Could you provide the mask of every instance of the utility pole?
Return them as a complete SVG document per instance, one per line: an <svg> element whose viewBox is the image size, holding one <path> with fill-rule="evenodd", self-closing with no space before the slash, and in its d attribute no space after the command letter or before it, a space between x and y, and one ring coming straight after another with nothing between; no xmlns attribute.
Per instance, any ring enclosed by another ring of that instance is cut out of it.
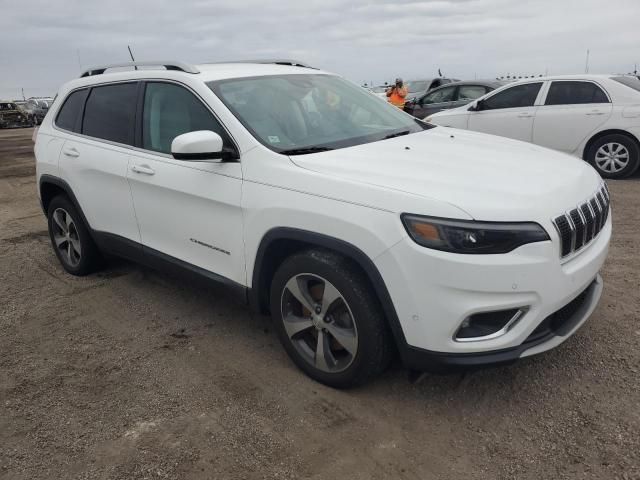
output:
<svg viewBox="0 0 640 480"><path fill-rule="evenodd" d="M21 89L22 95L23 100L27 100L26 99L24 92L24 88Z"/></svg>
<svg viewBox="0 0 640 480"><path fill-rule="evenodd" d="M586 54L585 72L586 73L590 72L589 71L589 56L590 52L589 49L587 49Z"/></svg>

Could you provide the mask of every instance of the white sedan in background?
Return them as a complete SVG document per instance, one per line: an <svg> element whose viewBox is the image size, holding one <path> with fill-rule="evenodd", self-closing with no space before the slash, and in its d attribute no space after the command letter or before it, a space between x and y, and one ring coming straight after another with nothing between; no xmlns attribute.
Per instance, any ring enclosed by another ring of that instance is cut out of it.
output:
<svg viewBox="0 0 640 480"><path fill-rule="evenodd" d="M424 120L435 124L493 134L529 142L568 153L590 162L604 178L624 178L634 173L640 164L640 80L634 76L596 75L556 76L523 80L502 87L465 106L433 114Z"/></svg>

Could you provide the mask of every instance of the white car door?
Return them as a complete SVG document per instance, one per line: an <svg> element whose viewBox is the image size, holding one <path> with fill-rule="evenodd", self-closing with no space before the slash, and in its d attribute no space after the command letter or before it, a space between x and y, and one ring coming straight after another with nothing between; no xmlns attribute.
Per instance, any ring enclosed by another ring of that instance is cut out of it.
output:
<svg viewBox="0 0 640 480"><path fill-rule="evenodd" d="M241 165L237 162L176 161L170 154L171 143L176 136L192 131L209 130L219 133L229 146L230 137L213 114L198 97L184 86L171 82L149 81L145 87L139 143L143 149L131 155L128 175L143 246L149 255L166 255L224 277L242 285L246 285L242 232L242 213L241 209L242 177Z"/></svg>
<svg viewBox="0 0 640 480"><path fill-rule="evenodd" d="M59 165L61 175L70 185L92 229L96 231L116 235L136 242L140 240L138 228L131 200L131 194L127 177L127 168L133 142L136 97L138 86L136 82L102 85L72 93L65 102L56 121L56 125L65 139L60 156ZM84 108L84 115L79 115L76 126L72 120L68 123L62 118L68 102L83 103L85 94L88 94Z"/></svg>
<svg viewBox="0 0 640 480"><path fill-rule="evenodd" d="M532 82L530 83L519 83L506 88L480 100L478 104L478 109L470 111L468 117L468 129L470 130L492 134L524 141L531 141L534 121L537 108L536 101L543 82Z"/></svg>
<svg viewBox="0 0 640 480"><path fill-rule="evenodd" d="M591 81L555 80L550 83L544 103L537 110L533 133L533 143L572 154L591 133L608 120L612 112L612 105L606 93L599 85Z"/></svg>

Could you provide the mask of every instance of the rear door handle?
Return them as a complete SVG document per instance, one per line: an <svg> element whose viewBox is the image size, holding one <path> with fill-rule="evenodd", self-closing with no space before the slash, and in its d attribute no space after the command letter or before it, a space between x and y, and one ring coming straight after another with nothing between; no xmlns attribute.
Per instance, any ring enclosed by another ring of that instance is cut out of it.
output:
<svg viewBox="0 0 640 480"><path fill-rule="evenodd" d="M520 113L522 114L518 114L518 118L530 118L534 116L533 114L527 113Z"/></svg>
<svg viewBox="0 0 640 480"><path fill-rule="evenodd" d="M77 150L76 148L72 147L71 148L67 148L63 150L63 154L69 157L77 158L80 154Z"/></svg>
<svg viewBox="0 0 640 480"><path fill-rule="evenodd" d="M152 168L147 165L133 165L131 168L132 171L136 173L149 175L153 175L156 173L155 172Z"/></svg>

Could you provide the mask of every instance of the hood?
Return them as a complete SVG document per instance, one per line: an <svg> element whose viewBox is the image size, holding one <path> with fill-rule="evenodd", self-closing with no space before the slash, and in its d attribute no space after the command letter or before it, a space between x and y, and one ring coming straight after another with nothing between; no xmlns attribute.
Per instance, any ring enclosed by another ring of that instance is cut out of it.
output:
<svg viewBox="0 0 640 480"><path fill-rule="evenodd" d="M291 157L292 161L300 167L341 179L405 193L451 204L465 211L474 219L500 221L540 221L547 220L591 196L602 181L594 169L584 161L559 152L526 143L495 136L441 127L437 127L420 133L327 152ZM404 211L419 214L430 214L426 211L411 211L409 204Z"/></svg>

